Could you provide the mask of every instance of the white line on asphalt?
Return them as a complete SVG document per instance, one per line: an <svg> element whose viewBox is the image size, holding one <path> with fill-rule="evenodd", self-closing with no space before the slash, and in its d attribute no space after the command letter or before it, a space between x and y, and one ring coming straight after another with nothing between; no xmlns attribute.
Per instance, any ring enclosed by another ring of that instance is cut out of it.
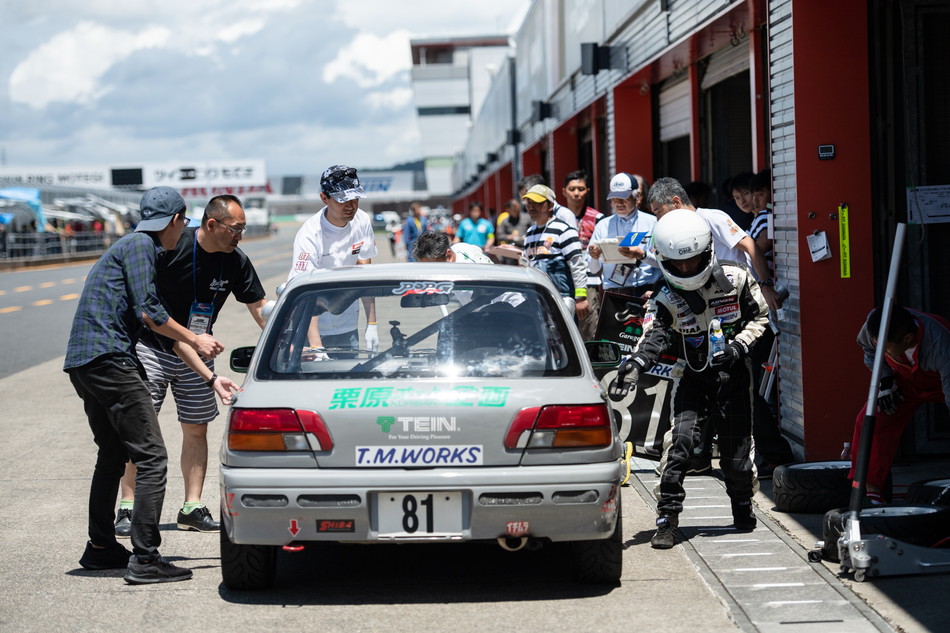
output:
<svg viewBox="0 0 950 633"><path fill-rule="evenodd" d="M679 520L690 520L688 521L704 520L732 519L732 515L722 515L720 516L714 516L692 517L685 517L681 516Z"/></svg>

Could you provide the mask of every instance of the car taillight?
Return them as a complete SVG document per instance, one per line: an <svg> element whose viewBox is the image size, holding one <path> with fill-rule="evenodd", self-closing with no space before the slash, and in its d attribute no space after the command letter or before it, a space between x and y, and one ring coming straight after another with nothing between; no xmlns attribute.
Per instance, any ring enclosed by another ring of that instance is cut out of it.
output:
<svg viewBox="0 0 950 633"><path fill-rule="evenodd" d="M520 411L515 417L506 434L505 444L507 448L542 448L589 447L609 446L613 440L611 426L611 415L606 404L598 405L554 405L541 408L531 408Z"/></svg>
<svg viewBox="0 0 950 633"><path fill-rule="evenodd" d="M229 449L239 451L327 451L332 449L333 442L325 423L317 413L311 411L287 409L246 409L232 408L230 416L227 442ZM312 446L308 439L308 433L314 437L316 446Z"/></svg>

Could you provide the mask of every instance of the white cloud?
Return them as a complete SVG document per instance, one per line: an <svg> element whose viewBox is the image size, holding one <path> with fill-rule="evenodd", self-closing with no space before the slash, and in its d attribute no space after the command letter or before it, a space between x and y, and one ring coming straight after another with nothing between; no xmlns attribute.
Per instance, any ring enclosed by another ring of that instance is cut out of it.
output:
<svg viewBox="0 0 950 633"><path fill-rule="evenodd" d="M254 19L246 19L225 27L217 34L217 38L223 42L232 43L245 36L255 34L265 27L265 22L261 17Z"/></svg>
<svg viewBox="0 0 950 633"><path fill-rule="evenodd" d="M266 159L270 173L314 173L337 161L364 167L381 167L418 159L422 153L409 78L411 38L444 37L510 32L532 0L480 0L475 4L449 0L414 0L410 3L378 0L168 0L156 4L130 0L34 0L20 2L0 0L0 19L9 35L0 39L0 139L9 165L84 165L251 157Z"/></svg>
<svg viewBox="0 0 950 633"><path fill-rule="evenodd" d="M85 20L68 31L58 34L34 51L12 71L9 81L10 97L13 102L26 104L35 108L42 108L56 101L85 103L101 96L104 92L99 85L99 79L113 64L138 50L162 46L170 38L171 32L165 27L149 27L137 33L113 29Z"/></svg>
<svg viewBox="0 0 950 633"><path fill-rule="evenodd" d="M397 30L382 38L369 33L359 33L350 44L339 51L338 56L323 68L323 80L331 84L342 78L354 81L362 88L370 88L382 84L398 73L411 68L411 59L409 47L409 33L405 30Z"/></svg>

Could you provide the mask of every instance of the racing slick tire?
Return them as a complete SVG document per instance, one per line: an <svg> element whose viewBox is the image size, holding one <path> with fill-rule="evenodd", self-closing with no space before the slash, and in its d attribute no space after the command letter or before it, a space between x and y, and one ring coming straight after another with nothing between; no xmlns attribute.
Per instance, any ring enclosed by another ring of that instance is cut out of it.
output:
<svg viewBox="0 0 950 633"><path fill-rule="evenodd" d="M224 585L233 590L258 590L270 588L275 583L277 550L276 546L249 545L240 545L232 543L227 535L223 520L220 531L220 547L222 578Z"/></svg>
<svg viewBox="0 0 950 633"><path fill-rule="evenodd" d="M622 573L623 542L622 537L622 521L618 495L618 513L614 531L608 538L588 541L576 541L571 543L572 564L575 578L578 582L585 584L602 584L619 585Z"/></svg>
<svg viewBox="0 0 950 633"><path fill-rule="evenodd" d="M900 505L882 505L861 509L859 517L862 537L873 534L886 536L905 543L927 547L931 547L950 536L950 507L920 504L914 505L904 504ZM848 506L826 512L824 517L822 531L823 537L822 558L832 562L840 562L837 543L845 528L846 518L850 512Z"/></svg>
<svg viewBox="0 0 950 633"><path fill-rule="evenodd" d="M912 483L908 488L906 498L906 502L910 504L933 504L950 506L950 479L946 478L934 479L922 480Z"/></svg>
<svg viewBox="0 0 950 633"><path fill-rule="evenodd" d="M836 460L834 461L820 461L781 465L776 468L773 475L773 491L774 501L778 510L793 513L820 514L837 507L850 505L852 484L848 476L851 466L849 460ZM884 499L890 502L892 486L890 473L883 491Z"/></svg>

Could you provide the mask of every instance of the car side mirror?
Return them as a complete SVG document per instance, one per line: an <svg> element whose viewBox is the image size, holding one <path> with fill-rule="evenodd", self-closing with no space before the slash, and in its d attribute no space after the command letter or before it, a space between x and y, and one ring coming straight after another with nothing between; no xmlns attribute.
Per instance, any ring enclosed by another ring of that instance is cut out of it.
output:
<svg viewBox="0 0 950 633"><path fill-rule="evenodd" d="M250 366L251 361L255 348L254 346L246 346L244 347L235 348L230 355L230 366L231 370L240 373L247 373Z"/></svg>
<svg viewBox="0 0 950 633"><path fill-rule="evenodd" d="M594 366L616 366L621 362L622 354L619 345L610 341L601 340L597 341L585 341L585 348L591 361Z"/></svg>

